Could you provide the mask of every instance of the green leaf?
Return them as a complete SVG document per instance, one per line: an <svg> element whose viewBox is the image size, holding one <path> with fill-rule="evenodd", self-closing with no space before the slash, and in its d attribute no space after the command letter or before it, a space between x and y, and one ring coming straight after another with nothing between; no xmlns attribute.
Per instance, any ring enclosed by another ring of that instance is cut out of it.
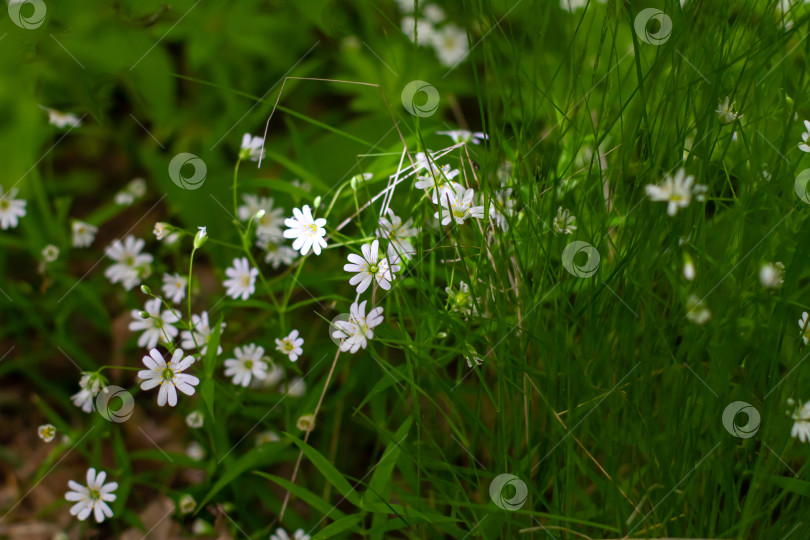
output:
<svg viewBox="0 0 810 540"><path fill-rule="evenodd" d="M209 418L212 423L215 423L214 408L214 402L215 396L213 375L215 370L218 356L217 352L219 347L220 339L222 328L223 315L220 315L214 327L213 333L210 335L204 360L204 378L200 387L200 392L209 414Z"/></svg>
<svg viewBox="0 0 810 540"><path fill-rule="evenodd" d="M409 416L399 428L387 446L375 468L363 497L364 506L369 503L373 503L379 501L384 501L384 494L387 490L394 468L401 452L401 445L404 441L412 424L413 418Z"/></svg>
<svg viewBox="0 0 810 540"><path fill-rule="evenodd" d="M359 496L355 489L341 473L333 466L331 462L315 449L292 435L285 432L285 435L291 439L303 452L304 454L324 476L328 482L334 486L338 491L342 495L352 504L360 508L362 504Z"/></svg>
<svg viewBox="0 0 810 540"><path fill-rule="evenodd" d="M345 531L355 528L357 524L362 522L366 514L364 513L359 513L346 516L333 522L311 537L314 540L319 540L331 538L344 532ZM355 537L360 536L359 531L356 531Z"/></svg>
<svg viewBox="0 0 810 540"><path fill-rule="evenodd" d="M225 471L219 479L198 505L198 511L202 508L221 490L233 482L240 476L246 472L268 466L269 465L281 461L284 456L281 450L284 445L279 443L267 443L252 449L228 465ZM238 483L234 487L238 490Z"/></svg>
<svg viewBox="0 0 810 540"><path fill-rule="evenodd" d="M333 515L338 519L344 517L344 513L339 510L333 505L326 501L318 495L313 493L302 486L293 483L286 479L261 471L254 471L254 474L267 479L277 484L305 502L310 506L324 515Z"/></svg>

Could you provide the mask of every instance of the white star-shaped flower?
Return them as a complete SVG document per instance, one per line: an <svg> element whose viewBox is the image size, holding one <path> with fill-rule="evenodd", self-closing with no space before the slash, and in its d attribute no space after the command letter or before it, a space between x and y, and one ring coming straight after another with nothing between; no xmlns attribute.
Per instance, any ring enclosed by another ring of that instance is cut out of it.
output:
<svg viewBox="0 0 810 540"><path fill-rule="evenodd" d="M458 129L460 130L440 131L436 133L439 135L448 135L456 144L462 142L466 144L468 143L479 144L483 141L488 139L488 136L482 132L472 132L468 130Z"/></svg>
<svg viewBox="0 0 810 540"><path fill-rule="evenodd" d="M700 201L705 200L706 185L694 184L694 176L686 175L685 169L680 168L674 176L667 175L661 185L649 184L644 188L649 198L653 201L659 201L668 202L667 210L668 216L675 216L680 209L688 207L694 194L696 200Z"/></svg>
<svg viewBox="0 0 810 540"><path fill-rule="evenodd" d="M188 283L187 278L176 273L174 274L165 273L162 278L163 284L162 289L166 297L170 299L174 303L178 304L185 298L186 290Z"/></svg>
<svg viewBox="0 0 810 540"><path fill-rule="evenodd" d="M73 247L89 247L94 241L98 228L94 226L84 222L76 220L72 222L71 226L72 230L72 243Z"/></svg>
<svg viewBox="0 0 810 540"><path fill-rule="evenodd" d="M801 151L810 153L810 145L807 144L808 140L810 137L810 121L806 120L803 122L806 130L802 135L802 141L798 146Z"/></svg>
<svg viewBox="0 0 810 540"><path fill-rule="evenodd" d="M791 437L798 438L800 442L810 442L810 400L802 405L797 405L790 417L795 421L791 429ZM788 400L791 405L793 400Z"/></svg>
<svg viewBox="0 0 810 540"><path fill-rule="evenodd" d="M226 274L229 278L222 283L226 288L226 294L232 298L246 300L255 292L255 280L259 273L258 269L251 268L247 258L233 259L233 266L226 269Z"/></svg>
<svg viewBox="0 0 810 540"><path fill-rule="evenodd" d="M147 369L138 372L138 376L142 381L139 387L145 391L160 386L157 402L158 406L164 406L168 403L173 408L177 403L177 390L189 396L194 394L196 385L200 382L198 378L192 375L182 373L196 361L193 356L184 356L184 350L176 349L168 365L158 349L151 349L148 355L144 356L142 360Z"/></svg>
<svg viewBox="0 0 810 540"><path fill-rule="evenodd" d="M113 493L119 485L115 482L105 483L106 477L106 471L96 472L95 468L89 468L86 474L86 487L72 480L68 482L70 489L65 495L65 499L75 503L70 510L70 514L76 516L80 521L84 521L92 513L97 523L102 523L105 519L113 516L112 510L107 503L115 501L117 496Z"/></svg>
<svg viewBox="0 0 810 540"><path fill-rule="evenodd" d="M342 340L340 350L344 352L356 353L360 348L365 349L369 340L374 337L374 328L383 322L383 307L378 307L371 309L366 317L365 312L366 302L365 300L359 304L353 302L350 308L350 317L348 321L337 321L333 323L335 329L332 333L333 338Z"/></svg>
<svg viewBox="0 0 810 540"><path fill-rule="evenodd" d="M208 343L214 330L210 325L208 313L204 310L200 315L192 314L192 319L193 333L187 330L182 331L181 336L182 341L181 345L183 349L190 350L199 346L201 355L206 355ZM218 355L222 353L222 346L220 345L217 352ZM227 323L221 322L221 328L224 329Z"/></svg>
<svg viewBox="0 0 810 540"><path fill-rule="evenodd" d="M161 298L154 298L146 301L144 310L148 313L150 317L146 319L142 318L140 310L132 310L131 313L133 320L129 325L129 330L134 331L143 331L138 340L138 346L152 349L157 346L158 342L166 343L172 341L178 335L178 330L173 324L179 321L178 316L170 310L165 310L161 311L162 303Z"/></svg>
<svg viewBox="0 0 810 540"><path fill-rule="evenodd" d="M394 272L399 270L398 266L390 266L387 257L379 258L379 242L376 238L371 244L363 244L361 247L362 257L356 254L352 253L348 255L349 264L344 265L344 271L356 274L349 281L350 285L357 285L356 290L358 294L364 293L375 279L381 288L388 291L391 287L390 283L395 278Z"/></svg>
<svg viewBox="0 0 810 540"><path fill-rule="evenodd" d="M321 248L325 248L327 244L324 238L326 232L324 228L326 221L324 218L313 219L309 205L304 205L302 209L293 209L294 218L287 218L284 222L288 229L283 232L284 238L295 239L292 246L293 249L300 252L302 256L307 254L311 248L315 255L321 254Z"/></svg>
<svg viewBox="0 0 810 540"><path fill-rule="evenodd" d="M105 276L113 283L121 282L125 289L129 290L139 284L142 276L148 275L151 271L150 265L153 260L153 255L141 252L145 244L144 239L138 239L130 235L125 238L123 243L118 239L114 240L105 250L106 255L117 263L105 269Z"/></svg>
<svg viewBox="0 0 810 540"><path fill-rule="evenodd" d="M473 206L473 199L475 194L473 189L465 189L461 186L457 186L453 191L448 190L443 193L440 202L445 209L441 214L441 221L442 225L448 225L453 219L458 224L463 224L467 218L472 218L481 219L484 215L484 206ZM434 217L440 219L440 212L435 212Z"/></svg>
<svg viewBox="0 0 810 540"><path fill-rule="evenodd" d="M246 388L251 382L252 378L260 380L264 379L267 373L268 366L264 359L264 348L253 344L249 344L242 347L236 347L234 350L235 359L226 359L224 363L225 367L225 377L232 377L232 381L234 385L240 385Z"/></svg>
<svg viewBox="0 0 810 540"><path fill-rule="evenodd" d="M263 156L262 151L264 140L262 137L255 137L248 133L245 133L242 139L239 156L240 159L248 159L255 162L259 160Z"/></svg>
<svg viewBox="0 0 810 540"><path fill-rule="evenodd" d="M0 186L0 229L4 230L17 227L19 219L26 215L26 209L27 201L15 198L18 191L16 187L5 193L1 184Z"/></svg>
<svg viewBox="0 0 810 540"><path fill-rule="evenodd" d="M299 337L299 331L296 329L291 332L288 336L281 339L275 339L276 346L276 350L289 357L290 361L295 362L303 352L302 347L304 339Z"/></svg>

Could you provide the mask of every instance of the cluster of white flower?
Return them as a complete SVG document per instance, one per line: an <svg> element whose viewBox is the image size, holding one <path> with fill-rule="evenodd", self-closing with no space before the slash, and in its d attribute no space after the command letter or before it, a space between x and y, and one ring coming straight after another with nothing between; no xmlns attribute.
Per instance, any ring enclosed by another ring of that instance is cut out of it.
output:
<svg viewBox="0 0 810 540"><path fill-rule="evenodd" d="M402 32L413 42L417 42L421 46L428 46L433 48L442 64L449 67L453 67L465 59L469 52L468 38L465 30L452 23L446 21L445 12L436 4L419 2L420 13L414 11L416 3L412 0L397 0L403 16L401 23Z"/></svg>
<svg viewBox="0 0 810 540"><path fill-rule="evenodd" d="M707 186L699 184L694 184L695 178L691 175L687 175L684 168L679 168L674 177L667 174L662 184L658 185L652 184L647 185L645 189L648 196L652 201L661 202L667 202L667 212L669 216L675 216L680 209L685 208L689 206L693 197L699 201L704 201Z"/></svg>

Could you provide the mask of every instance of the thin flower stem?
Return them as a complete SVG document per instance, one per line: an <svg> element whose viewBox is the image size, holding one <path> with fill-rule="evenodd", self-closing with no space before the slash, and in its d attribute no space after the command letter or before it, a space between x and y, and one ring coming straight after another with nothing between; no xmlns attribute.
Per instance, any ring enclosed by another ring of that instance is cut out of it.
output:
<svg viewBox="0 0 810 540"><path fill-rule="evenodd" d="M233 180L233 212L234 219L237 219L238 214L237 209L238 211L237 190L237 185L238 169L242 158L237 158L234 169Z"/></svg>
<svg viewBox="0 0 810 540"><path fill-rule="evenodd" d="M317 416L335 369L340 353L340 348L338 348L323 389L313 414L314 421L317 421ZM299 453L293 473L290 482L294 484L296 480L303 456L303 448ZM284 514L290 498L291 493L288 489L279 515L279 521L283 520ZM313 430L308 430L305 434L303 442L306 444L312 431Z"/></svg>
<svg viewBox="0 0 810 540"><path fill-rule="evenodd" d="M192 275L193 259L196 251L196 247L193 247L190 257L187 288L187 296L188 322L189 326L192 326L191 313L191 297Z"/></svg>

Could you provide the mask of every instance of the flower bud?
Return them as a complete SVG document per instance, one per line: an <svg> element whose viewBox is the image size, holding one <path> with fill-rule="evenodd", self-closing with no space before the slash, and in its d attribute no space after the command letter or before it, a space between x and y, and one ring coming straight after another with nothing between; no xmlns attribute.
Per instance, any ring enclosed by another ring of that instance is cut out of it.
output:
<svg viewBox="0 0 810 540"><path fill-rule="evenodd" d="M151 288L144 284L142 286L141 284L141 289L144 294L151 295Z"/></svg>
<svg viewBox="0 0 810 540"><path fill-rule="evenodd" d="M199 230L194 239L193 245L194 249L199 249L204 245L207 240L207 232L206 227L198 227Z"/></svg>

